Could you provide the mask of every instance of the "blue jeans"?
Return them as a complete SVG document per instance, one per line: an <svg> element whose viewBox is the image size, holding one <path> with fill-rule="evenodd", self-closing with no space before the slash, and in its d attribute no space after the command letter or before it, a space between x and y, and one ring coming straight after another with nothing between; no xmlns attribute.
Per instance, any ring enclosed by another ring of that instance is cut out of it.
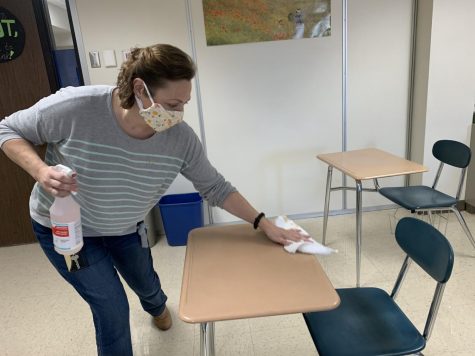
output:
<svg viewBox="0 0 475 356"><path fill-rule="evenodd" d="M153 316L160 315L164 310L167 298L162 290L159 278L153 267L151 252L149 247L142 248L140 236L137 232L122 236L100 237L84 237L84 245L78 255L89 265L74 272L69 272L63 255L58 254L54 249L51 229L32 220L33 229L40 244L49 260L65 280L71 284L91 308L96 334L96 342L99 355L132 355L132 348L129 318L129 306L125 291L117 273L117 270L130 287L138 296L144 310Z"/></svg>

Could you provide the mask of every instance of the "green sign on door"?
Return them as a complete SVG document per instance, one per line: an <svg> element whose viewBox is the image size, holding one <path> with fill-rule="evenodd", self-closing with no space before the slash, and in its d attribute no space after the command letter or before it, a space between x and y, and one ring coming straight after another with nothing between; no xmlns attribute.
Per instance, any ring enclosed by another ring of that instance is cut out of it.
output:
<svg viewBox="0 0 475 356"><path fill-rule="evenodd" d="M0 6L0 63L11 61L20 56L23 50L25 42L25 33L23 27L19 21L11 12Z"/></svg>

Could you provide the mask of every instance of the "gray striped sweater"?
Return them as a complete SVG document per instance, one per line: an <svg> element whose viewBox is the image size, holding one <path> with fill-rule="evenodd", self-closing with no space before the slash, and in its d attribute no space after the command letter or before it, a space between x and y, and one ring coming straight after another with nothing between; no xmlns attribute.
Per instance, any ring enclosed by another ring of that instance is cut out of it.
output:
<svg viewBox="0 0 475 356"><path fill-rule="evenodd" d="M48 165L64 164L77 172L78 192L75 199L80 204L84 236L111 236L135 232L136 226L156 204L179 173L183 174L212 206L221 206L226 197L236 189L210 164L205 156L200 141L192 129L184 122L144 140L129 137L119 126L112 111L112 93L114 86L85 86L76 88L68 87L43 99L30 108L15 113L0 121L0 146L9 139L23 138L36 145L48 143L45 161ZM49 210L54 198L36 182L30 197L30 213L32 218L44 226L50 226Z"/></svg>

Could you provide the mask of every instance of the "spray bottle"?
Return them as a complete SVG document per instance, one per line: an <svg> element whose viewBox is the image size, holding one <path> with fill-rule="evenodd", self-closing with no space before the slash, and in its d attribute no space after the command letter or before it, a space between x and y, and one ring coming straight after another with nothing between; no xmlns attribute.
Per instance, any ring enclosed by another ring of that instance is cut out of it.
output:
<svg viewBox="0 0 475 356"><path fill-rule="evenodd" d="M65 197L56 197L50 208L50 216L53 236L54 250L60 254L67 256L73 255L80 251L83 246L83 238L81 220L80 207L76 201L71 197L77 193L71 192L72 193ZM59 164L54 167L55 170L63 172L71 177L74 172L71 168Z"/></svg>

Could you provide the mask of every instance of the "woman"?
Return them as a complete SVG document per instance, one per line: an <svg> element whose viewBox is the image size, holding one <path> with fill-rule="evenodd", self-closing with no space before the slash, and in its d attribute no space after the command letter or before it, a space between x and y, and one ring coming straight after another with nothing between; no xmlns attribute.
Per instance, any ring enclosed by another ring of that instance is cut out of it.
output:
<svg viewBox="0 0 475 356"><path fill-rule="evenodd" d="M161 44L143 48L135 48L121 68L116 86L89 86L63 89L41 100L30 108L15 113L0 122L0 144L3 151L37 181L30 196L30 210L34 231L47 257L65 280L69 282L91 307L96 333L97 350L100 355L132 355L128 302L117 271L138 296L145 311L153 317L156 326L163 331L172 326L171 316L166 306L167 297L161 288L159 277L154 270L150 247L143 248L141 238L144 217L156 203L179 173L183 174L212 206L218 206L261 229L271 240L281 244L302 239L298 232L279 229L256 210L216 170L206 158L199 140L190 127L182 121L184 106L190 99L191 81L195 74L194 64L190 57L179 49L170 45ZM81 206L84 245L77 257L79 268L76 272L69 271L64 258L54 251L50 223L49 209L55 197L67 196L72 191L78 191L74 198ZM53 168L57 163L71 167L76 173L71 178ZM45 161L40 158L32 146L48 143Z"/></svg>

